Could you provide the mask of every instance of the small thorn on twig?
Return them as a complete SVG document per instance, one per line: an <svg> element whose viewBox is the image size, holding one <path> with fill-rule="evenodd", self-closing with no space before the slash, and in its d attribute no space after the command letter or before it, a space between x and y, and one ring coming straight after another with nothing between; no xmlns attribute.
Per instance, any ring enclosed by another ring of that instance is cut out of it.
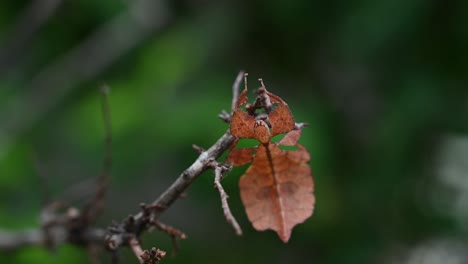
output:
<svg viewBox="0 0 468 264"><path fill-rule="evenodd" d="M111 124L111 116L109 102L109 94L110 88L106 84L102 84L100 88L101 96L101 108L102 116L104 127L104 157L102 161L102 166L100 174L96 182L97 188L93 198L84 206L83 213L83 218L87 223L91 223L95 222L97 218L101 213L103 209L106 196L108 191L110 180L110 173L112 161L112 147Z"/></svg>
<svg viewBox="0 0 468 264"><path fill-rule="evenodd" d="M295 123L295 125L294 129L296 130L300 130L305 127L309 126L309 123Z"/></svg>
<svg viewBox="0 0 468 264"><path fill-rule="evenodd" d="M260 78L257 80L261 83L261 87L265 87L264 83L262 78Z"/></svg>
<svg viewBox="0 0 468 264"><path fill-rule="evenodd" d="M195 144L192 144L192 148L198 153L200 154L204 152L205 150L201 147Z"/></svg>
<svg viewBox="0 0 468 264"><path fill-rule="evenodd" d="M232 118L232 115L227 112L228 111L223 110L222 111L218 116L220 119L227 123L230 123Z"/></svg>

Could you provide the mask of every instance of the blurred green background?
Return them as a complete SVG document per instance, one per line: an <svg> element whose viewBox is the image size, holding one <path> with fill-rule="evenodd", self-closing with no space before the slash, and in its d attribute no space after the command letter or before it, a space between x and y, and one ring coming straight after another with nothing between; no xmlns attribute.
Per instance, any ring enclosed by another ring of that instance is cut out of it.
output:
<svg viewBox="0 0 468 264"><path fill-rule="evenodd" d="M112 182L105 212L98 224L104 227L137 211L139 202L152 202L197 156L190 145L210 147L229 127L216 117L221 110L230 108L232 84L239 70L249 71L251 91L259 85L256 79L262 77L270 91L281 96L289 105L297 121L310 123L300 141L312 153L311 165L316 186L316 208L313 217L295 228L289 244L283 244L272 231L256 232L248 221L240 201L237 181L245 168L237 168L223 180L233 212L246 233L238 238L223 218L218 192L212 186L213 172L206 172L187 190L188 198L177 201L162 217L163 221L185 231L189 239L181 241L178 256L166 258L163 263L438 263L450 264L468 263L468 96L468 2L434 0L330 1L266 1L48 0L26 1L0 1L0 230L16 230L37 227L41 203L41 182L35 159L49 179L51 197L80 206L92 190L93 181L99 173L103 152L103 125L100 109L99 85L106 83L111 87L110 102L112 114L113 155ZM26 248L12 252L0 252L0 263L83 263L88 261L85 250L71 246L60 246L54 255L43 248ZM166 234L156 231L144 235L144 248L155 246L170 252L173 245ZM129 250L124 249L124 263L138 263ZM104 252L101 259L109 264L109 256Z"/></svg>

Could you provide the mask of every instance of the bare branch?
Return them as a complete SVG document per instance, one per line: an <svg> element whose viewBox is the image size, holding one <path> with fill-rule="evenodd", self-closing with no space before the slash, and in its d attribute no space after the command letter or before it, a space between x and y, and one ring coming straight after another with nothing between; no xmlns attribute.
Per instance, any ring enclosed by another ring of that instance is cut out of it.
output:
<svg viewBox="0 0 468 264"><path fill-rule="evenodd" d="M12 231L0 230L0 248L4 251L16 250L16 249L28 246L35 245L43 245L45 240L43 231L40 229L30 229L32 230ZM65 234L59 235L57 233L56 237L60 237L62 239L56 239L62 242L66 241L64 240Z"/></svg>
<svg viewBox="0 0 468 264"><path fill-rule="evenodd" d="M226 132L216 143L207 150L200 154L200 155L191 166L184 171L168 189L155 200L152 204L161 208L155 215L155 217L159 216L162 213L174 202L177 200L181 193L202 173L209 168L209 164L214 160L218 159L221 155L225 151L231 146L235 139L229 132Z"/></svg>
<svg viewBox="0 0 468 264"><path fill-rule="evenodd" d="M201 147L195 144L192 144L192 148L199 154L203 153L205 150Z"/></svg>
<svg viewBox="0 0 468 264"><path fill-rule="evenodd" d="M236 104L239 97L239 95L240 85L243 79L246 75L245 71L240 71L237 76L234 83L233 82L232 92L233 90L233 95L231 107L231 115L236 109Z"/></svg>
<svg viewBox="0 0 468 264"><path fill-rule="evenodd" d="M44 246L46 242L46 237L42 229L27 229L29 230L13 231L0 230L0 251L11 251L30 246ZM98 228L89 228L80 233L81 240L91 243L103 244L106 231ZM66 243L70 241L70 236L66 227L62 225L57 225L52 227L50 233L54 242L58 245Z"/></svg>
<svg viewBox="0 0 468 264"><path fill-rule="evenodd" d="M121 262L121 256L119 251L117 250L113 250L115 251L111 251L111 263L114 264L120 264Z"/></svg>
<svg viewBox="0 0 468 264"><path fill-rule="evenodd" d="M140 245L139 241L135 238L134 237L130 239L129 244L130 247L133 252L141 264L143 264L144 263L142 257L143 253L144 254L143 250Z"/></svg>
<svg viewBox="0 0 468 264"><path fill-rule="evenodd" d="M149 229L154 221L178 199L182 196L187 187L205 171L209 168L213 161L217 159L232 145L235 140L235 138L227 131L216 143L207 150L202 152L192 165L183 172L150 206L155 209L150 212L150 216L147 215L147 211L143 210L132 217L132 222L130 225L124 222L119 225L114 227L106 237L106 242L109 248L114 250L128 243L129 233L138 236L143 232Z"/></svg>
<svg viewBox="0 0 468 264"><path fill-rule="evenodd" d="M187 235L183 232L171 226L165 224L157 220L156 219L153 223L158 229L166 233L171 236L173 245L173 248L172 255L175 255L178 251L179 247L178 246L177 239L186 239Z"/></svg>
<svg viewBox="0 0 468 264"><path fill-rule="evenodd" d="M295 123L295 125L294 129L297 130L301 130L305 127L309 126L309 124L304 122L299 122L301 123Z"/></svg>
<svg viewBox="0 0 468 264"><path fill-rule="evenodd" d="M99 254L102 248L102 247L99 246L95 244L90 244L92 245L88 245L87 250L89 262L92 264L100 264L101 262L99 258Z"/></svg>
<svg viewBox="0 0 468 264"><path fill-rule="evenodd" d="M110 180L110 172L112 161L112 148L111 125L111 118L108 95L109 95L109 87L104 84L101 88L101 108L103 117L104 129L104 146L105 152L103 161L102 168L100 175L97 181L98 188L94 197L84 208L83 213L84 220L90 223L94 222L101 212L104 206L104 200L106 195Z"/></svg>
<svg viewBox="0 0 468 264"><path fill-rule="evenodd" d="M222 110L220 114L218 116L220 119L227 123L230 123L231 119L231 114L226 111L227 110Z"/></svg>
<svg viewBox="0 0 468 264"><path fill-rule="evenodd" d="M107 244L110 249L115 250L128 242L128 230L131 229L133 234L138 237L141 233L149 229L154 223L161 213L168 209L176 200L182 197L187 187L199 176L213 164L213 161L217 160L222 154L232 146L236 139L232 136L228 130L218 141L207 150L195 145L192 146L200 155L191 166L184 171L157 199L149 206L154 209L148 214L147 206L142 207L142 211L131 217L132 221L130 226L125 222L112 228L110 233L106 237ZM237 100L239 87L243 76L247 75L241 71L238 75L233 86L233 95ZM240 235L242 232L235 231ZM240 230L240 226L239 228L235 230Z"/></svg>
<svg viewBox="0 0 468 264"><path fill-rule="evenodd" d="M101 106L103 118L104 126L104 132L105 138L104 136L105 148L105 156L103 160L103 164L101 178L108 178L111 166L112 160L112 145L111 122L111 114L109 104L109 93L110 89L105 83L101 88Z"/></svg>
<svg viewBox="0 0 468 264"><path fill-rule="evenodd" d="M215 173L214 187L219 191L222 205L223 212L227 222L232 225L235 231L236 235L240 236L242 235L242 231L239 224L238 223L235 218L232 214L228 204L227 200L229 197L226 193L220 182L223 178L223 174L230 171L231 167L227 165L222 164L215 162L213 162Z"/></svg>
<svg viewBox="0 0 468 264"><path fill-rule="evenodd" d="M239 97L240 84L241 84L243 78L245 79L248 74L243 71L240 71L237 76L233 84L232 89L233 95L231 107L231 111L229 114L227 111L223 110L222 111L218 116L220 119L227 123L230 123L232 114L235 110L236 108L236 104Z"/></svg>

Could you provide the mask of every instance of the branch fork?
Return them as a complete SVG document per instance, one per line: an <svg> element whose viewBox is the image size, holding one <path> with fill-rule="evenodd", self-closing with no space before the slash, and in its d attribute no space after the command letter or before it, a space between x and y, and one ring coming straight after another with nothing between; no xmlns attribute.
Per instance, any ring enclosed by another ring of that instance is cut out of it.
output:
<svg viewBox="0 0 468 264"><path fill-rule="evenodd" d="M141 234L155 227L171 236L173 240L187 238L186 234L179 230L160 222L158 218L163 213L177 200L182 197L186 189L204 172L209 169L214 169L215 178L214 185L219 192L225 217L235 230L236 234L241 235L242 231L230 210L227 201L228 196L221 184L222 176L232 168L228 165L216 161L222 154L232 146L236 139L228 130L210 147L206 149L194 146L199 154L198 158L156 199L149 205L142 204L138 213L129 216L120 222L115 222L104 229L92 227L101 211L109 184L111 157L110 114L107 101L108 87L102 86L102 97L105 132L105 157L103 161L103 168L97 182L98 189L91 201L81 210L70 210L62 214L57 214L55 210L43 212L43 230L30 230L23 232L4 232L0 230L0 248L9 250L31 245L42 245L49 243L51 248L55 245L66 243L88 248L92 246L104 246L111 251L114 261L118 262L119 248L123 246L130 247L141 264L158 263L167 253L153 247L149 250L143 250L140 244L139 238ZM239 87L245 72L240 72L233 86L233 97L232 112L239 97ZM229 123L231 115L225 111L220 115ZM174 249L177 250L177 245L175 244Z"/></svg>
<svg viewBox="0 0 468 264"><path fill-rule="evenodd" d="M223 179L225 173L230 172L233 167L227 164L219 163L213 160L209 165L210 167L214 169L215 178L214 181L214 186L218 191L220 195L221 203L224 215L227 222L234 228L236 235L241 236L242 234L242 229L233 215L228 204L227 200L229 197L221 184L221 180Z"/></svg>

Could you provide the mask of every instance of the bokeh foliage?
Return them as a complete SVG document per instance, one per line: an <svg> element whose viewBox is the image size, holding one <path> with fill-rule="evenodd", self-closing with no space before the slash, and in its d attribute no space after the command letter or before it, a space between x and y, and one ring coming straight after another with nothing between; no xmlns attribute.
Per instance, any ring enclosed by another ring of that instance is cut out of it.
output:
<svg viewBox="0 0 468 264"><path fill-rule="evenodd" d="M251 91L258 86L256 78L262 77L270 91L281 96L289 105L297 121L309 123L300 141L312 154L311 165L316 186L316 211L311 219L294 229L291 241L285 245L271 232L255 232L248 222L239 199L237 181L245 168L237 168L223 181L233 210L245 232L243 237L237 237L223 218L217 191L212 188L213 172L207 172L189 188L187 198L179 201L162 216L164 221L185 231L188 235L177 256L166 258L165 263L412 263L415 249L431 240L466 244L468 205L454 213L452 206L468 189L444 185L440 170L447 141L466 138L468 131L468 3L464 1L383 0L379 1L168 1L166 26L147 35L89 78L76 78L72 68L57 73L56 79L66 73L68 89L62 94L59 87L37 92L33 100L12 112L9 107L25 100L36 89L34 80L84 42L101 27L123 13L138 14L137 10L129 11L134 1L101 1L82 0L63 2L28 40L18 47L5 45L22 31L15 27L32 1L1 1L0 6L0 50L10 55L10 59L0 61L0 227L12 230L36 227L41 206L40 181L34 163L34 156L48 174L52 197L81 205L91 190L75 189L78 183L89 182L98 175L103 154L103 124L101 120L98 89L102 82L111 86L113 150L112 185L105 212L99 223L105 227L114 219L119 220L136 211L140 202L149 202L160 194L197 156L190 145L209 146L229 127L216 117L219 112L230 107L232 83L238 71L244 69L249 72ZM81 263L87 260L83 250L63 245L54 255L41 248L31 248L0 255L1 263ZM145 247L155 246L170 251L172 242L165 234L154 232L144 236ZM458 172L459 186L466 186L468 171L454 164ZM95 47L97 54L104 53L117 43L109 42L104 46ZM125 250L126 263L136 263L134 257ZM133 29L123 26L118 29L124 36ZM54 101L49 107L42 107L45 101ZM75 67L88 67L77 60Z"/></svg>

